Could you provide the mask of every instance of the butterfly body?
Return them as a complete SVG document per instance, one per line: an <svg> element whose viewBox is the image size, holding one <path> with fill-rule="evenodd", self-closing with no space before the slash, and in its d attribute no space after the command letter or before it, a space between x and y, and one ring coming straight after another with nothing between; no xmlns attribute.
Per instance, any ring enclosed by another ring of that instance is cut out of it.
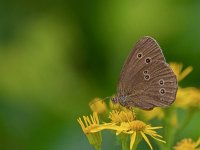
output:
<svg viewBox="0 0 200 150"><path fill-rule="evenodd" d="M150 37L144 37L139 40L134 48L129 55L123 67L120 77L117 89L117 93L116 97L112 98L113 103L118 103L127 108L134 107L138 107L142 109L149 110L153 109L155 107L165 107L171 105L174 101L176 97L177 87L178 89L177 81L176 77L172 70L166 62L164 56L160 47L154 39Z"/></svg>

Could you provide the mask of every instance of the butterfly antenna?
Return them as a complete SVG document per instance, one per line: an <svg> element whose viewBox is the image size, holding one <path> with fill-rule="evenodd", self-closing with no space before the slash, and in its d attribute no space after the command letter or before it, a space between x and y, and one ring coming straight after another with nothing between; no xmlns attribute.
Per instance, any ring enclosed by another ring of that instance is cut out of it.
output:
<svg viewBox="0 0 200 150"><path fill-rule="evenodd" d="M110 99L112 97L109 96L102 99L103 100Z"/></svg>
<svg viewBox="0 0 200 150"><path fill-rule="evenodd" d="M102 101L102 104L106 99L110 99L112 97L106 97L102 99L100 97L98 100L94 100L89 103L90 106L95 103L99 101Z"/></svg>

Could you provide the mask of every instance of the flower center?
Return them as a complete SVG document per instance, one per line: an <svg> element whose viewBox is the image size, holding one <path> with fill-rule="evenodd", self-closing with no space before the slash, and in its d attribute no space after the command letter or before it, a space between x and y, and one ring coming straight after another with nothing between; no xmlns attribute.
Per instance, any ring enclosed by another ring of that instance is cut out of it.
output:
<svg viewBox="0 0 200 150"><path fill-rule="evenodd" d="M112 111L109 116L109 118L113 121L111 122L117 123L126 122L130 122L134 120L135 118L135 113L132 111L126 110L128 111Z"/></svg>
<svg viewBox="0 0 200 150"><path fill-rule="evenodd" d="M146 125L144 122L137 120L130 122L130 126L131 130L133 130L137 132L138 131L143 131L145 129Z"/></svg>

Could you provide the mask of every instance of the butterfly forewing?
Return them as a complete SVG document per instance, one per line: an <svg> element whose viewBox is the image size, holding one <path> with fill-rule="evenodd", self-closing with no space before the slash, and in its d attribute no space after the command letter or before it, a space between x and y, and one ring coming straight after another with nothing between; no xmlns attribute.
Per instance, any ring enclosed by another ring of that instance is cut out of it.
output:
<svg viewBox="0 0 200 150"><path fill-rule="evenodd" d="M153 61L159 60L160 61L165 61L165 59L164 57L161 49L157 42L152 38L147 36L144 37L138 41L125 62L121 72L120 77L118 84L119 89L121 85L121 82L131 82L135 75L141 68L145 66L149 63ZM151 61L149 62L147 61Z"/></svg>

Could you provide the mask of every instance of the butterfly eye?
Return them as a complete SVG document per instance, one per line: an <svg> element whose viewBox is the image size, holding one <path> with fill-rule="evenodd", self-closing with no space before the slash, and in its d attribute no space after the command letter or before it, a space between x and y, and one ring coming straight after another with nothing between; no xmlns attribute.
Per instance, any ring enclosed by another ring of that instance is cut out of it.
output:
<svg viewBox="0 0 200 150"><path fill-rule="evenodd" d="M144 69L143 74L147 74L148 72L149 71L145 70Z"/></svg>
<svg viewBox="0 0 200 150"><path fill-rule="evenodd" d="M118 102L118 98L116 97L112 97L111 99L113 103L117 103Z"/></svg>
<svg viewBox="0 0 200 150"><path fill-rule="evenodd" d="M145 64L146 62L147 64L151 62L151 59L150 58L146 58L145 60Z"/></svg>
<svg viewBox="0 0 200 150"><path fill-rule="evenodd" d="M162 85L160 86L164 85L164 80L162 79L159 80L159 85Z"/></svg>
<svg viewBox="0 0 200 150"><path fill-rule="evenodd" d="M164 88L161 88L159 91L161 95L164 95L166 91L165 90Z"/></svg>
<svg viewBox="0 0 200 150"><path fill-rule="evenodd" d="M138 59L142 58L142 53L138 53L137 56L137 58L140 58Z"/></svg>
<svg viewBox="0 0 200 150"><path fill-rule="evenodd" d="M150 75L148 74L147 73L144 77L145 80L149 80L150 79Z"/></svg>

